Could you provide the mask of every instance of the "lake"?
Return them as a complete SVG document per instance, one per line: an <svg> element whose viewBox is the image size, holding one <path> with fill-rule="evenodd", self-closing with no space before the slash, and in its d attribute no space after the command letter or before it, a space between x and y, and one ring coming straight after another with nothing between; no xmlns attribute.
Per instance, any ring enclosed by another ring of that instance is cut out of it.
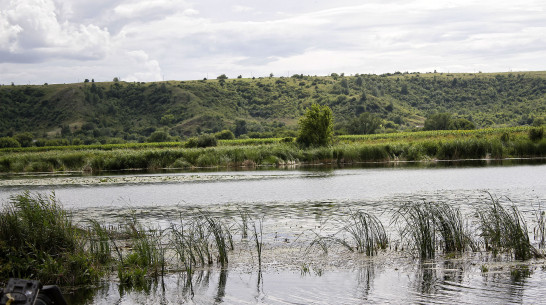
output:
<svg viewBox="0 0 546 305"><path fill-rule="evenodd" d="M0 183L0 199L4 204L13 195L25 191L48 193L53 191L65 208L71 210L75 221L84 225L87 219L95 219L110 225L122 223L126 217L133 215L144 224L161 228L168 228L172 223L198 215L204 211L237 223L242 210L248 212L254 220L260 219L263 225L264 261L261 272L257 268L252 246L235 234L238 245L231 255L229 267L224 271L217 267L202 270L194 275L193 294L189 293L183 273L170 274L143 290L126 290L114 281L107 281L99 288L87 290L81 289L70 296L73 304L148 304L153 301L159 304L177 304L182 302L240 304L251 303L279 304L442 303L535 303L542 300L542 283L546 278L543 260L532 260L522 265L518 262L493 258L485 253L470 253L457 258L441 257L432 261L420 262L406 251L390 249L372 258L338 249L326 254L316 249L309 250L309 244L317 234L327 234L337 231L343 216L351 211L360 210L376 215L383 222L392 241L397 238L399 229L391 222L393 212L402 204L408 202L446 202L461 209L467 217L470 228L475 224L475 209L491 203L491 196L508 205L515 204L527 221L530 232L536 223L535 211L546 203L546 165L543 160L523 162L466 162L384 165L337 169L327 168L260 170L249 171L136 173L128 172L88 176L74 174L62 175L4 176ZM484 264L488 266L489 272L481 272Z"/></svg>

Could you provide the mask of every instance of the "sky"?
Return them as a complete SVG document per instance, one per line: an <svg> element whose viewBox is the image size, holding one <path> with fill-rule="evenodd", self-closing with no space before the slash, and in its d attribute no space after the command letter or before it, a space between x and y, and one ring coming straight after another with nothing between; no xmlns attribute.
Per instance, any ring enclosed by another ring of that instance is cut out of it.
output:
<svg viewBox="0 0 546 305"><path fill-rule="evenodd" d="M546 0L521 0L515 1L493 0L470 1L418 0L413 1L391 0L263 0L0 0L0 84L76 83L88 78L97 81L110 81L115 77L125 81L196 80L225 74L230 78L241 77L290 76L294 74L327 75L334 73L356 74L406 72L497 72L546 70Z"/></svg>

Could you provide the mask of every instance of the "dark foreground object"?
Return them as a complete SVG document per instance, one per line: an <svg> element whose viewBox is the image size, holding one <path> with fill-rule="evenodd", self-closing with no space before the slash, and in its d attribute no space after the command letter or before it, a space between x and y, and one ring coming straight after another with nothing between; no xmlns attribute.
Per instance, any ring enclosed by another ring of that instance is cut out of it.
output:
<svg viewBox="0 0 546 305"><path fill-rule="evenodd" d="M59 288L54 285L43 286L39 281L19 279L12 279L14 278L8 280L8 285L0 293L0 305L67 305L67 304Z"/></svg>

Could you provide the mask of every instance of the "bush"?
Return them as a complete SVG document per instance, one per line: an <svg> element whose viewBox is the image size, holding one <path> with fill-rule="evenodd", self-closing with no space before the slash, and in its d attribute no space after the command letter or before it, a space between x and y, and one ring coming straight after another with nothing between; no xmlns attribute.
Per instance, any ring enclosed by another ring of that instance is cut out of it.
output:
<svg viewBox="0 0 546 305"><path fill-rule="evenodd" d="M188 140L184 145L184 147L189 148L201 148L217 146L217 138L212 135L201 135L201 136L188 139Z"/></svg>
<svg viewBox="0 0 546 305"><path fill-rule="evenodd" d="M4 137L0 138L0 148L14 148L21 147L20 143L18 141L11 137Z"/></svg>
<svg viewBox="0 0 546 305"><path fill-rule="evenodd" d="M232 131L228 130L223 130L215 134L215 136L217 139L226 140L230 140L235 139L235 136Z"/></svg>
<svg viewBox="0 0 546 305"><path fill-rule="evenodd" d="M530 140L536 142L537 142L543 139L544 135L544 131L543 127L536 127L529 129L528 135Z"/></svg>
<svg viewBox="0 0 546 305"><path fill-rule="evenodd" d="M172 139L171 138L167 132L163 131L154 131L147 140L147 142L168 142Z"/></svg>

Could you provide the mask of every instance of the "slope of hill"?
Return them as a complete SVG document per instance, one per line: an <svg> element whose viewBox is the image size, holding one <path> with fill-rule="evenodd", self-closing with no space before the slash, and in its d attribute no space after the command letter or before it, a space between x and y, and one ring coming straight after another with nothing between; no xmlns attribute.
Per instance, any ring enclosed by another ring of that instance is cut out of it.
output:
<svg viewBox="0 0 546 305"><path fill-rule="evenodd" d="M382 119L382 130L405 130L422 126L426 117L434 113L446 112L473 122L479 127L528 125L534 122L543 123L546 116L546 72L526 72L483 74L396 73L392 74L343 76L335 74L321 77L297 75L287 78L223 79L192 81L173 81L146 83L107 82L103 83L88 82L72 84L30 86L0 86L0 137L31 131L34 137L54 137L77 138L91 143L97 139L119 138L129 141L141 141L160 128L175 137L184 137L230 129L238 135L248 133L252 136L258 133L281 136L294 134L298 119L307 107L314 103L331 106L334 114L337 133L344 133L348 124L361 113L368 112Z"/></svg>

